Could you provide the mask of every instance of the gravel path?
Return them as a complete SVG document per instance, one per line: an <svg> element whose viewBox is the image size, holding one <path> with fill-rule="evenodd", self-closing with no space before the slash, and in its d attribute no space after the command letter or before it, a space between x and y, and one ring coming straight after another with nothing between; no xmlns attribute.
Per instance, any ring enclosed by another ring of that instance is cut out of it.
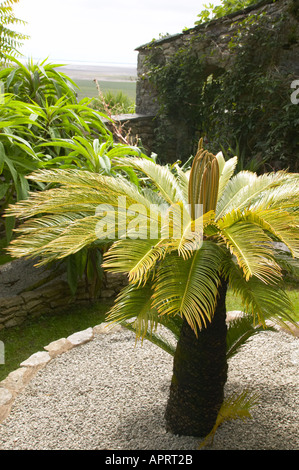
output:
<svg viewBox="0 0 299 470"><path fill-rule="evenodd" d="M37 374L15 401L11 413L0 426L0 450L194 450L198 448L199 440L192 437L178 437L165 432L163 416L167 400L172 368L172 357L147 341L134 347L134 337L131 332L123 330L115 333L97 335L94 339L55 358ZM298 379L299 363L299 340L286 333L263 332L252 339L235 358L230 359L226 393L238 392L246 388L260 394L260 405L253 410L253 420L228 422L217 430L212 450L299 450L299 383Z"/></svg>

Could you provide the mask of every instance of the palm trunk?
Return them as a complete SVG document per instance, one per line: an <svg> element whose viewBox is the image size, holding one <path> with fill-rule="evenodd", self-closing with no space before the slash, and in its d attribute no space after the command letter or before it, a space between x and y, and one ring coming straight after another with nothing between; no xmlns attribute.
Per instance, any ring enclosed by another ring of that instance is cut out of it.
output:
<svg viewBox="0 0 299 470"><path fill-rule="evenodd" d="M165 415L167 431L179 435L186 435L204 437L209 433L214 425L224 397L224 387L227 377L226 342L226 314L225 301L227 285L224 281L219 289L219 297L212 322L196 336L194 332L184 319L180 336L174 358L173 374L168 402Z"/></svg>

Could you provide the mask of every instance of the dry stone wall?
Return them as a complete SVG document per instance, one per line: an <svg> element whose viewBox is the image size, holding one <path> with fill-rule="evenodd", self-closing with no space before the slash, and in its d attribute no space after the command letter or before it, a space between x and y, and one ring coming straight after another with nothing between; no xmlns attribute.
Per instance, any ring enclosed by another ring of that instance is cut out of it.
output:
<svg viewBox="0 0 299 470"><path fill-rule="evenodd" d="M85 282L79 283L76 295L72 295L70 289L66 280L65 275L61 275L39 287L26 291L38 279L40 280L47 277L51 271L34 267L34 262L30 262L22 260L16 260L1 267L0 272L0 329L8 328L22 324L25 320L53 312L57 312L58 309L64 310L71 306L90 302L89 294L86 289ZM98 301L113 298L126 283L126 278L120 275L107 273L101 290L97 298L92 300Z"/></svg>
<svg viewBox="0 0 299 470"><path fill-rule="evenodd" d="M141 148L142 148L147 155L150 155L154 146L154 137L156 125L155 115L150 113L144 114L136 114L125 114L113 116L112 117L115 121L117 126L121 126L123 135L128 135L131 139L133 144L137 144ZM108 121L105 121L106 126L113 132L113 129Z"/></svg>

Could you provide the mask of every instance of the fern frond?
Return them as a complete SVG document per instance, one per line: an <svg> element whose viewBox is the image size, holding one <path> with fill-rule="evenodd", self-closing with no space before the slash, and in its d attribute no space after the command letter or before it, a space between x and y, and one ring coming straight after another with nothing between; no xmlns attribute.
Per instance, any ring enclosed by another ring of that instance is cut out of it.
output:
<svg viewBox="0 0 299 470"><path fill-rule="evenodd" d="M216 432L220 425L227 421L239 419L244 420L248 419L252 419L251 409L258 405L258 401L259 397L257 394L251 394L251 396L247 390L238 395L234 394L231 396L226 398L223 403L218 414L215 425L211 431L199 445L199 449L213 444L214 437Z"/></svg>
<svg viewBox="0 0 299 470"><path fill-rule="evenodd" d="M247 342L247 341L260 332L266 331L264 325L254 325L254 323L251 315L246 315L229 322L227 333L227 354L226 356L227 360L236 355L240 350ZM267 330L274 331L278 331L271 327L267 327Z"/></svg>

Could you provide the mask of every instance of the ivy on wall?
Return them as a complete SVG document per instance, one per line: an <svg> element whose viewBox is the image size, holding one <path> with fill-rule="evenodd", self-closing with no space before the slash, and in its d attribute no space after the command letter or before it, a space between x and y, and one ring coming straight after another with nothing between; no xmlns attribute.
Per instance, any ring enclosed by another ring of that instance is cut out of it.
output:
<svg viewBox="0 0 299 470"><path fill-rule="evenodd" d="M292 171L299 171L298 161L299 149L299 105L294 105L290 100L292 80L297 78L280 65L281 52L292 48L298 41L298 22L288 23L284 15L277 17L274 21L264 14L253 14L240 21L236 32L227 46L234 58L233 65L230 69L218 67L210 68L203 54L197 52L196 41L204 40L204 34L194 35L190 42L175 53L166 61L159 47L149 50L147 65L149 69L149 79L157 90L160 107L160 116L168 120L180 120L185 123L193 136L195 144L199 136L204 136L211 151L218 151L222 147L229 155L237 153L243 166L263 163L263 170L288 168ZM287 14L297 18L299 11L290 8ZM160 126L158 139L163 140L163 126ZM295 6L296 1L290 4Z"/></svg>

